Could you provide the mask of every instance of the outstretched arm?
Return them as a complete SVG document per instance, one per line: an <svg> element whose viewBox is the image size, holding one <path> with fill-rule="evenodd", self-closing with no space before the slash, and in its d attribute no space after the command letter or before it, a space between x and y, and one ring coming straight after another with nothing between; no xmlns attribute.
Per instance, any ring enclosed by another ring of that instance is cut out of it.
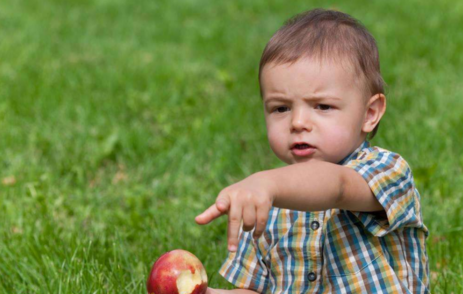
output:
<svg viewBox="0 0 463 294"><path fill-rule="evenodd" d="M245 179L222 190L218 196L215 203L196 218L196 222L203 225L208 223L224 214L228 214L228 237L229 251L236 251L239 237L239 232L242 225L245 232L254 229L254 237L259 237L264 231L268 218L268 213L272 206L289 209L304 211L319 211L336 208L354 211L378 211L383 209L377 200L364 178L353 169L332 163L314 160L308 162L295 164L254 174Z"/></svg>
<svg viewBox="0 0 463 294"><path fill-rule="evenodd" d="M303 211L320 211L335 208L353 211L361 211L365 212L374 211L378 211L383 209L374 195L365 179L356 171L348 167L327 162L319 161L310 161L312 162L296 164L264 172L266 177L270 178L272 182L277 182L274 201L273 205L277 207Z"/></svg>

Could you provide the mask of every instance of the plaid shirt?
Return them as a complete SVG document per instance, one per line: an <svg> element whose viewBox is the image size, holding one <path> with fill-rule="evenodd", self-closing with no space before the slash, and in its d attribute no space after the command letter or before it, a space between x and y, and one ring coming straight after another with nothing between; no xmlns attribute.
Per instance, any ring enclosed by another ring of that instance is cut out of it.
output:
<svg viewBox="0 0 463 294"><path fill-rule="evenodd" d="M425 243L428 232L422 221L420 205L420 196L415 187L410 168L403 158L397 154L377 147L371 147L366 140L357 150L339 163L355 170L364 177L376 197L383 207L385 211L375 213L357 212L335 209L316 212L307 212L276 208L270 210L268 223L264 235L255 242L252 237L252 232L242 232L237 253L230 253L219 271L222 276L237 287L256 291L260 293L429 293L429 270Z"/></svg>

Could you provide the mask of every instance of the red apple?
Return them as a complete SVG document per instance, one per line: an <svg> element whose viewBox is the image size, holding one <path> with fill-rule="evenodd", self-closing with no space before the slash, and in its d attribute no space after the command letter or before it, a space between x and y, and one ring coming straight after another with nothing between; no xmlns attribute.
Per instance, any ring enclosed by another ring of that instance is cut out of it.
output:
<svg viewBox="0 0 463 294"><path fill-rule="evenodd" d="M193 254L185 250L178 249L162 254L154 264L147 282L147 289L149 294L202 294L206 293L207 287L207 274L200 260Z"/></svg>

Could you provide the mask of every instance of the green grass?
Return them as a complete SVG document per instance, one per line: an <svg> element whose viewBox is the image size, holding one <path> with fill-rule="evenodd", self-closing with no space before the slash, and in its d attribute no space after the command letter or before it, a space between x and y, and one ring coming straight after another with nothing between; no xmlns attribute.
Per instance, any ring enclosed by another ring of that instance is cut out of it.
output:
<svg viewBox="0 0 463 294"><path fill-rule="evenodd" d="M462 84L463 48L463 5L457 1L310 1L223 1L48 0L0 1L0 278L0 293L143 293L152 262L165 251L181 248L194 252L206 266L212 287L231 288L216 272L226 255L226 217L203 228L195 224L194 217L213 201L221 189L254 172L282 165L268 147L256 75L261 52L267 41L288 17L314 7L337 8L359 18L376 37L380 50L383 76L388 84L388 110L373 144L401 153L411 166L421 194L424 219L430 230L428 245L433 293L463 293L462 204L463 188L462 167L463 88Z"/></svg>

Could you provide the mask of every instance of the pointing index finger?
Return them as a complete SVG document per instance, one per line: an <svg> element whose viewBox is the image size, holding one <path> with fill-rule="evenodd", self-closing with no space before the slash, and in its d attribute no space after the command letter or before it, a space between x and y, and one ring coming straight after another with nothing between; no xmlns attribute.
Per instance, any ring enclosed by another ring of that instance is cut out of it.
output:
<svg viewBox="0 0 463 294"><path fill-rule="evenodd" d="M214 204L212 205L202 213L200 215L196 216L195 220L198 224L203 225L207 224L219 217L225 214L218 210L216 204Z"/></svg>

